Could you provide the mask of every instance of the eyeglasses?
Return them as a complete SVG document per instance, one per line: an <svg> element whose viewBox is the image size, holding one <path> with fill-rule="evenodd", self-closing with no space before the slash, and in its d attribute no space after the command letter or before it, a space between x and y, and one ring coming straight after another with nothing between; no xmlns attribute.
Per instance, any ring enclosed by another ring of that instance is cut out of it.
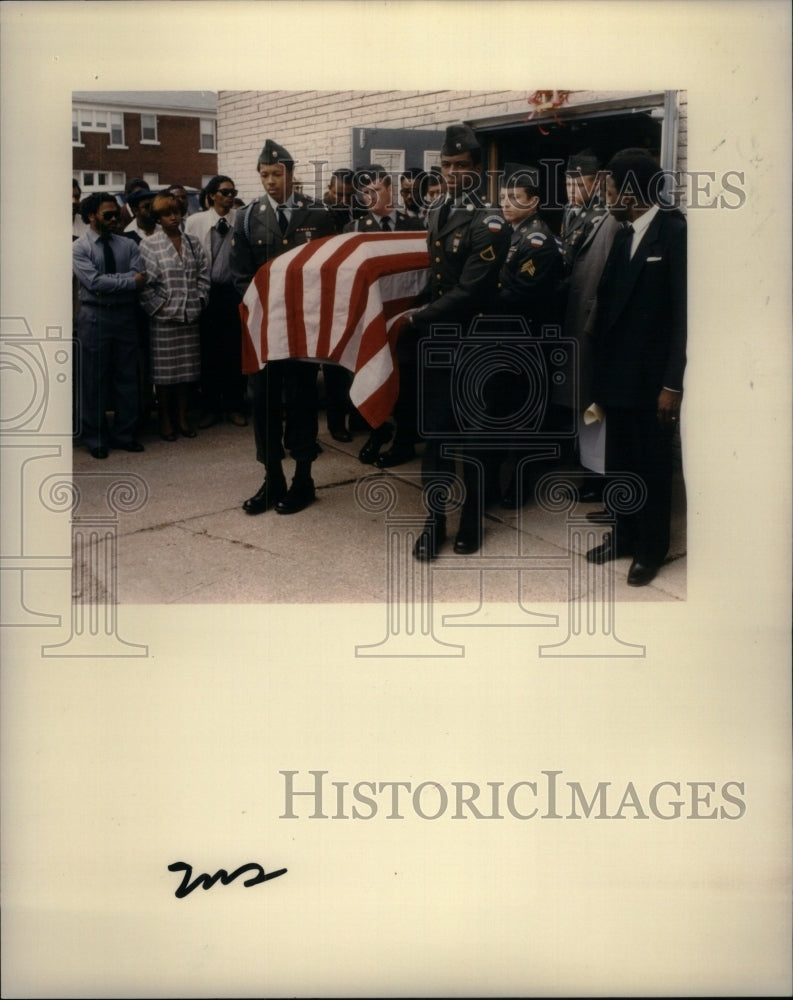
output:
<svg viewBox="0 0 793 1000"><path fill-rule="evenodd" d="M120 211L107 211L101 213L101 217L103 221L107 221L120 218Z"/></svg>
<svg viewBox="0 0 793 1000"><path fill-rule="evenodd" d="M231 197L235 197L238 193L237 189L234 188L224 189L219 188L216 193L225 196Z"/></svg>

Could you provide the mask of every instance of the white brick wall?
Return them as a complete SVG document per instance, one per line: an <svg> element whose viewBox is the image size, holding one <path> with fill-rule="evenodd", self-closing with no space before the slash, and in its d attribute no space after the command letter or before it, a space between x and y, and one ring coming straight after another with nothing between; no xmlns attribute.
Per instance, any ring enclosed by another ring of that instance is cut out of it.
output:
<svg viewBox="0 0 793 1000"><path fill-rule="evenodd" d="M496 118L518 121L527 119L534 108L528 104L529 91L221 91L218 95L218 127L219 171L232 176L245 201L262 194L256 170L256 161L266 138L272 138L287 148L298 163L295 176L307 183L307 193L313 194L314 168L308 165L311 160L327 161L324 177L333 169L351 165L351 128L356 127L411 128L442 129L454 122L463 120L474 124ZM623 92L574 91L566 107L581 107L645 96L648 92L629 95ZM681 98L680 145L684 161L686 134L685 101Z"/></svg>

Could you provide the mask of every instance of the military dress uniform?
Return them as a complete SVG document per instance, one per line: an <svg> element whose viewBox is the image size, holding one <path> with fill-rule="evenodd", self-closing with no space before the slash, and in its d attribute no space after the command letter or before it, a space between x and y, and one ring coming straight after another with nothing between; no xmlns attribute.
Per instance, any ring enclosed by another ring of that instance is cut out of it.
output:
<svg viewBox="0 0 793 1000"><path fill-rule="evenodd" d="M390 215L385 217L389 219L389 227L386 231L382 224L382 218L369 212L364 216L345 225L343 232L370 233L388 231L424 231L424 226L421 220L398 210L394 221Z"/></svg>
<svg viewBox="0 0 793 1000"><path fill-rule="evenodd" d="M253 396L253 421L257 460L266 467L269 496L260 498L261 502L244 508L248 513L256 513L275 505L286 489L281 463L286 448L296 463L310 463L317 457L317 365L307 361L288 359L267 362L263 369L250 377ZM267 193L238 213L235 220L230 257L234 286L242 298L259 267L280 255L311 240L334 234L335 230L331 216L322 205L293 190L285 204L288 211L288 223L284 232ZM271 146L285 161L288 156L284 150L268 140L263 157ZM262 159L261 163L275 161Z"/></svg>
<svg viewBox="0 0 793 1000"><path fill-rule="evenodd" d="M417 364L418 342L432 336L433 325L459 324L461 338L452 344L452 352L462 349L472 321L487 310L497 287L499 273L509 249L510 228L501 214L474 194L464 194L453 205L440 198L431 206L428 218L427 242L430 259L430 276L426 290L427 304L413 315L407 332L414 335L413 343L406 337L402 349L405 354L409 348ZM422 476L425 492L437 495L454 472L454 459L443 454L443 444L462 444L469 459L463 463L466 498L455 548L458 553L477 551L481 535L482 511L480 493L479 466L474 448L464 446L466 435L455 419L455 379L447 367L424 366L421 400L423 423L418 429L429 436L422 459ZM437 516L432 515L413 552L421 560L433 558L445 535L445 519L439 510ZM415 414L417 398L413 399L413 410Z"/></svg>
<svg viewBox="0 0 793 1000"><path fill-rule="evenodd" d="M590 205L577 208L567 207L571 210L565 212L560 233L562 244L562 252L566 275L571 272L577 254L591 232L593 227L598 219L608 211L597 196Z"/></svg>
<svg viewBox="0 0 793 1000"><path fill-rule="evenodd" d="M501 314L516 313L525 317L533 334L539 336L544 326L558 324L557 288L563 276L562 257L554 235L543 219L537 213L513 227L507 256L499 276L499 288L495 298L496 308Z"/></svg>
<svg viewBox="0 0 793 1000"><path fill-rule="evenodd" d="M562 255L553 232L537 213L513 225L509 250L499 276L499 287L494 299L494 311L503 316L516 315L525 319L533 336L539 338L559 324L558 290L563 277ZM505 371L490 379L485 387L487 407L494 416L503 420L523 407L527 393L540 390L545 395L546 419L545 430L551 430L554 422L547 417L551 385L538 386L521 371ZM528 496L527 482L519 483L514 474L502 498L502 505L513 510ZM498 455L509 459L511 464L519 458L520 450L506 448L501 452L494 452L493 461L488 470L489 486L494 493L498 487Z"/></svg>

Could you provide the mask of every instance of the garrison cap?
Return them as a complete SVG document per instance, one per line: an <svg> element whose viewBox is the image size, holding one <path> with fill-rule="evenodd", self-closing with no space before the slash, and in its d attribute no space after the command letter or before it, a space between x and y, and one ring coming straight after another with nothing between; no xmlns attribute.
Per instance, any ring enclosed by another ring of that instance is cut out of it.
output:
<svg viewBox="0 0 793 1000"><path fill-rule="evenodd" d="M256 166L284 164L286 168L290 171L294 169L294 162L289 152L282 146L276 143L272 139L267 139L261 152Z"/></svg>
<svg viewBox="0 0 793 1000"><path fill-rule="evenodd" d="M504 167L504 185L510 187L519 187L531 189L537 189L539 186L539 173L538 168L522 164L507 162Z"/></svg>
<svg viewBox="0 0 793 1000"><path fill-rule="evenodd" d="M156 190L149 190L137 189L126 197L126 201L128 205L135 205L141 201L148 199L152 199L157 196L160 192Z"/></svg>
<svg viewBox="0 0 793 1000"><path fill-rule="evenodd" d="M465 124L456 124L447 127L444 142L441 151L442 155L452 156L471 151L480 149L480 145L473 131Z"/></svg>
<svg viewBox="0 0 793 1000"><path fill-rule="evenodd" d="M586 149L569 157L566 173L571 174L577 174L592 175L597 174L601 166L599 159L591 149Z"/></svg>

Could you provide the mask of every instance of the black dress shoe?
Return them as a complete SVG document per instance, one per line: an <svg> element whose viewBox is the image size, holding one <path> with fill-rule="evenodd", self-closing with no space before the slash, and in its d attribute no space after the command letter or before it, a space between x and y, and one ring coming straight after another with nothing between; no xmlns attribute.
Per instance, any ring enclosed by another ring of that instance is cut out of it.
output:
<svg viewBox="0 0 793 1000"><path fill-rule="evenodd" d="M329 432L332 438L338 442L347 443L351 442L353 439L349 431L342 427L338 428L329 428Z"/></svg>
<svg viewBox="0 0 793 1000"><path fill-rule="evenodd" d="M655 564L643 564L634 559L630 566L627 578L628 585L637 587L646 585L654 579L658 572L659 566Z"/></svg>
<svg viewBox="0 0 793 1000"><path fill-rule="evenodd" d="M586 558L589 563L602 564L631 554L630 549L623 545L614 546L614 534L603 535L603 540L602 544L589 550L586 554Z"/></svg>
<svg viewBox="0 0 793 1000"><path fill-rule="evenodd" d="M371 431L369 437L360 450L359 455L359 460L364 464L373 464L379 456L380 448L391 439L393 432L393 427L389 424L385 424Z"/></svg>
<svg viewBox="0 0 793 1000"><path fill-rule="evenodd" d="M416 559L424 562L436 559L440 550L446 539L446 524L445 517L436 520L428 519L414 546L413 554Z"/></svg>
<svg viewBox="0 0 793 1000"><path fill-rule="evenodd" d="M400 444L394 443L390 449L379 454L374 463L376 467L383 469L400 465L410 461L415 457L415 450L413 444Z"/></svg>
<svg viewBox="0 0 793 1000"><path fill-rule="evenodd" d="M144 447L138 440L134 440L127 442L115 442L112 447L129 452L136 453L144 451Z"/></svg>
<svg viewBox="0 0 793 1000"><path fill-rule="evenodd" d="M454 547L455 554L472 554L476 552L481 548L482 540L482 530L480 525L461 525L455 540Z"/></svg>
<svg viewBox="0 0 793 1000"><path fill-rule="evenodd" d="M578 489L578 501L584 503L603 502L603 486L599 484L596 486L585 485Z"/></svg>
<svg viewBox="0 0 793 1000"><path fill-rule="evenodd" d="M256 515L274 507L283 497L287 491L285 480L278 482L265 480L257 492L243 503L242 508L247 514Z"/></svg>
<svg viewBox="0 0 793 1000"><path fill-rule="evenodd" d="M501 506L506 509L518 509L526 505L533 500L534 492L534 481L524 470L522 482L519 482L517 475L513 472L509 483L501 497ZM523 487L521 488L519 496L519 486Z"/></svg>
<svg viewBox="0 0 793 1000"><path fill-rule="evenodd" d="M293 514L301 511L316 500L316 496L313 481L309 480L302 482L294 481L288 491L275 505L275 509L278 514Z"/></svg>
<svg viewBox="0 0 793 1000"><path fill-rule="evenodd" d="M90 453L93 458L98 459L105 459L108 457L109 453L108 449L104 447L98 447L90 449Z"/></svg>

